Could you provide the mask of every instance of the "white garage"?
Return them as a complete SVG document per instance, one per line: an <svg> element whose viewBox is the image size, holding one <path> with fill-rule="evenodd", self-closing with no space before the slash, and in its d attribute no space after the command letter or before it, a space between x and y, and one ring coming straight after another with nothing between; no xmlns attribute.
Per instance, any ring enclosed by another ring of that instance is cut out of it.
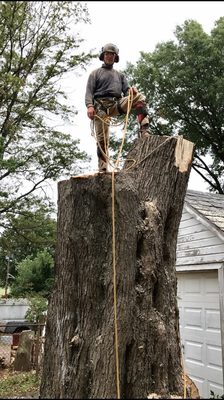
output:
<svg viewBox="0 0 224 400"><path fill-rule="evenodd" d="M183 351L185 371L195 383L202 398L211 398L211 391L220 396L224 393L223 386L223 342L224 325L223 318L224 312L223 307L224 285L223 279L224 261L224 196L198 192L188 191L185 200L185 204L179 229L177 247L177 261L176 265L178 281L178 302L180 314L180 332Z"/></svg>
<svg viewBox="0 0 224 400"><path fill-rule="evenodd" d="M180 317L180 330L183 347L183 351L185 362L185 368L187 373L196 384L202 397L206 398L210 397L211 391L222 396L223 391L222 356L220 322L219 289L218 284L218 275L217 271L208 271L210 272L190 273L186 273L178 274L178 289Z"/></svg>

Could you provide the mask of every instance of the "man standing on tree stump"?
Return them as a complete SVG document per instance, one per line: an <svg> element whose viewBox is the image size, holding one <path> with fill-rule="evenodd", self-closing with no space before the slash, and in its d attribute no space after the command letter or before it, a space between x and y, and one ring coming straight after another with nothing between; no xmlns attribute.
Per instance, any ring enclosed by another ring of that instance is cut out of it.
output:
<svg viewBox="0 0 224 400"><path fill-rule="evenodd" d="M116 62L119 62L119 50L116 45L109 43L102 47L99 58L103 63L101 67L91 72L87 82L85 99L85 103L87 108L87 114L90 119L94 120L97 145L98 166L100 172L106 172L108 164L109 127L110 123L109 117L114 117L122 114L126 114L128 110L129 98L129 94L133 96L132 101L131 108L135 109L140 127L140 136L148 135L149 119L144 95L138 92L138 90L134 87L130 87L124 74L114 69L112 65Z"/></svg>

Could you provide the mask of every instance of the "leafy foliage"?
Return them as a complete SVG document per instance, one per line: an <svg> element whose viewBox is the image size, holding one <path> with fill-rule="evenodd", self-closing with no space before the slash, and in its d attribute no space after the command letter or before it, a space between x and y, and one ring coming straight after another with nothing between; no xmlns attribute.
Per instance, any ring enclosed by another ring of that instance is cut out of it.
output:
<svg viewBox="0 0 224 400"><path fill-rule="evenodd" d="M210 397L208 398L213 399L224 399L224 394L220 395L216 395L211 389L210 393Z"/></svg>
<svg viewBox="0 0 224 400"><path fill-rule="evenodd" d="M11 287L11 295L17 297L24 297L37 293L43 297L47 297L50 293L53 285L54 277L53 259L52 255L45 250L37 254L36 258L32 259L31 257L28 257L17 265L17 276L13 283Z"/></svg>
<svg viewBox="0 0 224 400"><path fill-rule="evenodd" d="M175 32L176 40L158 44L152 53L141 52L141 56L136 66L128 64L126 72L129 76L131 83L136 85L146 96L152 118L151 129L153 133L161 135L182 135L187 139L195 143L195 153L193 168L208 182L211 190L224 194L224 139L224 57L224 16L216 22L210 35L204 32L200 24L192 20L187 21L181 26L177 26ZM207 154L213 159L210 166L204 161Z"/></svg>
<svg viewBox="0 0 224 400"><path fill-rule="evenodd" d="M37 295L29 298L29 302L30 304L25 316L26 320L27 320L32 323L37 323L42 322L43 317L46 313L48 305L47 302L47 300L43 297L39 295Z"/></svg>
<svg viewBox="0 0 224 400"><path fill-rule="evenodd" d="M86 154L78 149L79 140L73 140L69 132L65 133L57 129L58 125L69 122L76 113L74 108L66 104L67 97L61 86L62 79L70 72L84 68L93 55L84 53L79 50L82 40L74 30L78 23L89 23L87 6L78 2L62 1L0 1L0 186L0 208L1 220L0 225L4 228L5 224L11 213L17 214L30 208L41 197L46 201L48 197L45 190L46 182L65 176L81 169L81 162L87 160Z"/></svg>
<svg viewBox="0 0 224 400"><path fill-rule="evenodd" d="M25 212L21 212L19 216L14 216L14 214L10 214L10 218L8 221L7 227L0 237L0 278L3 284L5 284L7 267L9 268L8 272L10 273L9 283L11 283L13 278L17 275L16 265L22 261L28 256L35 258L39 252L44 249L50 253L53 257L56 238L56 220L51 217L51 209L40 205L39 208L31 210Z"/></svg>

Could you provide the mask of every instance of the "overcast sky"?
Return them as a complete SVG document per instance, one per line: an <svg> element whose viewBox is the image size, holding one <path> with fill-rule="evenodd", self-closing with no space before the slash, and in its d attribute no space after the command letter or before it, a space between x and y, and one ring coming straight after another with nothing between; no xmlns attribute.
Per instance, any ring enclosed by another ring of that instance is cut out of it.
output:
<svg viewBox="0 0 224 400"><path fill-rule="evenodd" d="M91 25L81 25L78 31L80 35L85 41L80 48L87 52L91 49L99 52L103 45L109 42L116 44L119 48L120 62L114 66L117 70L125 68L127 62L135 63L140 58L140 51L150 52L154 51L156 44L175 39L174 32L177 25L182 25L186 20L191 19L195 20L201 24L204 30L208 33L213 29L215 21L224 15L224 1L86 1L90 15ZM84 100L86 85L89 74L92 70L101 66L101 60L95 60L79 78L69 79L67 87L72 104L78 109L78 115L75 119L74 125L71 133L81 140L81 148L85 150L94 158L91 167L93 171L97 169L96 145L90 131L90 121L86 115L86 109ZM200 177L192 171L191 174L188 189L207 191L207 186Z"/></svg>

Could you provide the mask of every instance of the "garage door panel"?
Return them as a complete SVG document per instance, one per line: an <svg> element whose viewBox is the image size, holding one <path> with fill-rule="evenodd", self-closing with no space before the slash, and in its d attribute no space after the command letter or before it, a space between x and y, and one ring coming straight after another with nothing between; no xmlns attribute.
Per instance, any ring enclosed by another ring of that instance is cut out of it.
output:
<svg viewBox="0 0 224 400"><path fill-rule="evenodd" d="M222 353L221 348L217 346L213 346L207 345L207 362L209 366L214 366L212 365L219 366L221 369L222 367Z"/></svg>
<svg viewBox="0 0 224 400"><path fill-rule="evenodd" d="M202 334L203 336L203 331L200 329L197 330L197 331L194 329L186 327L184 327L184 329L182 331L184 335L185 346L186 344L186 340L197 343L203 343L203 339Z"/></svg>
<svg viewBox="0 0 224 400"><path fill-rule="evenodd" d="M195 362L199 363L203 365L204 365L203 360L203 344L201 343L196 343L193 341L187 341L186 340L184 349L185 357L186 359Z"/></svg>
<svg viewBox="0 0 224 400"><path fill-rule="evenodd" d="M206 304L208 304L211 309L217 309L217 305L219 302L219 297L213 294L207 295L206 296L204 295L196 296L198 295L192 296L194 295L185 295L184 293L180 293L182 294L178 295L180 301L184 303L185 305L185 307L191 307L193 303L193 305L198 308L205 306L205 298L206 298Z"/></svg>
<svg viewBox="0 0 224 400"><path fill-rule="evenodd" d="M182 329L180 329L181 341L185 348L186 344L186 340L191 342L200 343L203 345L204 351L207 351L206 346L218 346L220 349L220 353L221 351L221 340L220 333L216 331L207 332L199 329L197 330L187 327L182 327Z"/></svg>
<svg viewBox="0 0 224 400"><path fill-rule="evenodd" d="M219 395L221 397L223 394L223 389L222 385L218 385L217 383L213 382L208 382L208 393L211 394L211 391L217 395Z"/></svg>
<svg viewBox="0 0 224 400"><path fill-rule="evenodd" d="M199 377L203 380L205 380L205 378L203 375L204 368L204 364L200 362L198 362L194 360L185 358L185 366L186 370L189 375L193 375Z"/></svg>
<svg viewBox="0 0 224 400"><path fill-rule="evenodd" d="M219 289L217 283L217 277L215 276L206 276L204 280L203 287L204 285L204 291L206 295L215 294L216 294L218 298L219 294Z"/></svg>
<svg viewBox="0 0 224 400"><path fill-rule="evenodd" d="M183 282L182 289L184 291L185 295L195 295L201 294L202 290L202 284L201 280L197 279L196 279L193 277L189 277L187 282L185 281Z"/></svg>
<svg viewBox="0 0 224 400"><path fill-rule="evenodd" d="M203 323L202 314L202 310L199 308L184 308L184 316L185 326L193 327L202 329Z"/></svg>
<svg viewBox="0 0 224 400"><path fill-rule="evenodd" d="M204 332L205 338L205 343L208 345L215 345L220 346L220 351L221 349L221 336L220 331L210 330L208 330Z"/></svg>
<svg viewBox="0 0 224 400"><path fill-rule="evenodd" d="M185 368L186 372L198 387L201 398L209 398L211 389L216 394L223 394L223 382L222 361L220 321L219 299L218 276L217 271L207 271L198 273L188 273L178 274L178 302L180 313L180 333L184 356Z"/></svg>
<svg viewBox="0 0 224 400"><path fill-rule="evenodd" d="M220 331L220 314L219 310L215 309L205 309L205 328L208 329L216 329Z"/></svg>
<svg viewBox="0 0 224 400"><path fill-rule="evenodd" d="M186 337L190 340L195 339L197 343L198 342L207 342L208 344L212 344L217 345L215 344L221 345L221 342L220 331L212 329L208 330L204 330L201 328L196 327L192 326L184 326L183 325L182 330L185 336Z"/></svg>
<svg viewBox="0 0 224 400"><path fill-rule="evenodd" d="M206 369L206 373L205 378L210 382L214 382L221 385L222 383L222 368L219 368L215 366L208 366Z"/></svg>
<svg viewBox="0 0 224 400"><path fill-rule="evenodd" d="M203 381L216 383L216 384L221 386L222 384L222 368L218 368L214 366L206 367L203 362L198 362L192 359L185 358L185 368L188 374L191 375L195 376L199 378Z"/></svg>

